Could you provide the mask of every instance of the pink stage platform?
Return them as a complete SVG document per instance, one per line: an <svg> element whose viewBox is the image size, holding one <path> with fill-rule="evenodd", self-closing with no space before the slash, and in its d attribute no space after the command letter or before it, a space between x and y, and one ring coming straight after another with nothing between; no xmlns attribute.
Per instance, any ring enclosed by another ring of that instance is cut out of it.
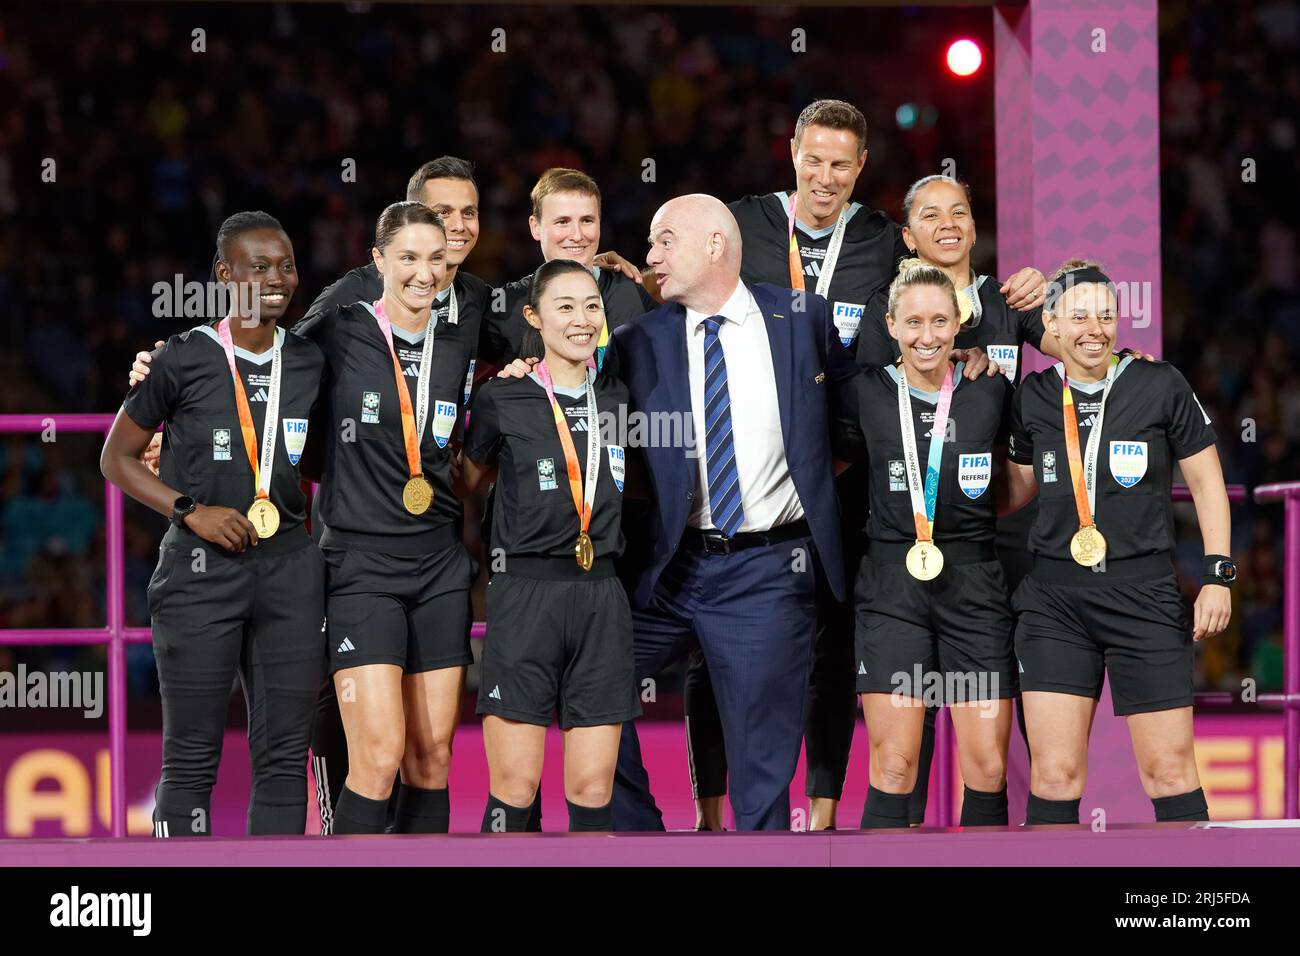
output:
<svg viewBox="0 0 1300 956"><path fill-rule="evenodd" d="M0 866L77 867L176 866L187 867L258 866L796 866L800 867L997 866L1193 866L1197 867L1292 866L1300 859L1300 824L1272 821L1230 826L1173 824L1117 825L1098 833L1085 826L985 831L940 830L814 833L696 833L580 835L556 834L331 837L327 838L214 838L206 840L164 841L150 838L0 841Z"/></svg>

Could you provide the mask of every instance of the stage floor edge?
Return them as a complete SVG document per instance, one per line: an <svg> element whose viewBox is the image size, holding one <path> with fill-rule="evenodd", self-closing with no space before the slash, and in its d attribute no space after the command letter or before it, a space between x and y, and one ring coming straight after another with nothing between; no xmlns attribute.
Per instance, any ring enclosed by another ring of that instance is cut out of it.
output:
<svg viewBox="0 0 1300 956"><path fill-rule="evenodd" d="M971 830L928 828L912 831L847 831L808 833L511 834L483 835L216 838L177 840L142 839L0 840L0 867L425 866L885 866L1294 866L1300 858L1300 825L1295 821L1245 821L1240 824L1127 824L1096 831L1087 826Z"/></svg>

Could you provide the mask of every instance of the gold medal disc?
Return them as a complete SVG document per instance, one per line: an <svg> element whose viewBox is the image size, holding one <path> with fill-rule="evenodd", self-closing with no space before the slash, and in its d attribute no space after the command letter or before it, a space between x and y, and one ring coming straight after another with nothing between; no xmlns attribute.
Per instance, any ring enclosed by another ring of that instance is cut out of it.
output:
<svg viewBox="0 0 1300 956"><path fill-rule="evenodd" d="M909 551L906 557L906 568L914 578L924 581L932 580L940 574L943 568L944 560L941 552L932 541L917 541Z"/></svg>
<svg viewBox="0 0 1300 956"><path fill-rule="evenodd" d="M1104 559L1107 548L1107 544L1104 538L1094 524L1086 527L1080 527L1072 537L1070 544L1071 557L1080 565L1086 567L1092 567L1098 564Z"/></svg>
<svg viewBox="0 0 1300 956"><path fill-rule="evenodd" d="M577 539L575 546L575 556L578 564L585 571L590 571L594 563L594 547L591 539L586 532L582 532Z"/></svg>
<svg viewBox="0 0 1300 956"><path fill-rule="evenodd" d="M246 514L255 529L259 539L268 538L274 535L278 529L280 522L280 517L277 507L267 498L257 498L251 505Z"/></svg>
<svg viewBox="0 0 1300 956"><path fill-rule="evenodd" d="M402 497L403 503L407 511L413 515L420 515L429 509L434 497L434 491L428 480L422 474L410 478L403 488Z"/></svg>

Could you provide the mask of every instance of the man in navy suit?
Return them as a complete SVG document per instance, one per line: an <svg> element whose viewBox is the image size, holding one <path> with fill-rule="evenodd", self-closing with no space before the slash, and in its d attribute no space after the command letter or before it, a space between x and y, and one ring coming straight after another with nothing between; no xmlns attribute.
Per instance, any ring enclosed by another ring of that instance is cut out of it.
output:
<svg viewBox="0 0 1300 956"><path fill-rule="evenodd" d="M628 561L623 570L633 604L638 680L652 676L698 643L706 657L722 719L734 817L739 829L786 829L789 825L789 790L798 757L816 611L814 575L821 574L838 600L846 594L828 423L828 405L857 368L841 344L824 298L771 285L741 283L741 237L733 214L715 197L690 194L664 204L651 222L649 263L666 304L615 331L606 368L628 385L630 413L692 425L679 431L693 441L629 449L629 466L641 468L652 496L638 531L635 515L628 522ZM650 794L633 724L625 724L614 798L616 830L663 829L662 818Z"/></svg>

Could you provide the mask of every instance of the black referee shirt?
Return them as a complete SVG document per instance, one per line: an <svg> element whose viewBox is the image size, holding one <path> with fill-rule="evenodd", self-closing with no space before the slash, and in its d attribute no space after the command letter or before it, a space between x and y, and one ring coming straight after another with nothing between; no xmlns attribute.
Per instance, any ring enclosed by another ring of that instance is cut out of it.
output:
<svg viewBox="0 0 1300 956"><path fill-rule="evenodd" d="M640 284L618 272L597 268L595 277L602 298L609 337L620 326L660 306ZM507 360L519 357L534 357L519 355L523 337L529 327L523 316L523 309L527 302L532 280L532 275L503 285L504 297L497 296L493 304L503 304Z"/></svg>
<svg viewBox="0 0 1300 956"><path fill-rule="evenodd" d="M1156 554L1173 549L1173 513L1170 496L1174 463L1215 443L1216 435L1196 396L1180 372L1168 363L1137 360L1122 358L1107 401L1097 467L1096 526L1107 541L1107 559L1114 560ZM1070 558L1069 543L1079 524L1064 436L1062 400L1063 366L1058 362L1053 368L1028 375L1015 393L1008 457L1016 463L1033 466L1038 487L1039 512L1030 534L1030 552L1062 561ZM1100 403L1104 382L1071 385L1079 431L1081 457L1086 454L1087 443Z"/></svg>
<svg viewBox="0 0 1300 956"><path fill-rule="evenodd" d="M229 366L214 326L200 326L172 337L152 355L151 373L128 394L122 406L132 421L148 431L165 422L159 475L164 482L203 505L229 507L245 513L256 496L253 471L245 448ZM269 495L281 515L281 532L305 521L305 498L299 483L298 465L321 382L324 359L316 344L278 328L275 335L282 342L279 422ZM259 447L265 422L272 363L272 350L257 355L236 347L235 359L247 396Z"/></svg>
<svg viewBox="0 0 1300 956"><path fill-rule="evenodd" d="M436 491L432 506L421 515L410 515L402 504L402 490L409 477L399 398L390 351L369 303L362 301L322 311L300 323L296 330L319 345L326 359L323 411L318 417L320 438L323 442L320 516L329 531L400 538L418 536L451 522L458 536L463 509L453 492L449 468L451 439L463 413L467 373L475 352L479 330L477 313L460 309L457 325L450 324L445 302L434 307L438 317L429 384L429 413L420 443L422 470ZM393 343L410 393L413 411L417 405L417 385L425 333L413 334L393 325ZM392 554L418 553L395 543Z"/></svg>
<svg viewBox="0 0 1300 956"><path fill-rule="evenodd" d="M992 276L985 276L979 286L978 295L983 309L979 320L972 319L962 325L953 346L962 349L977 347L983 348L991 360L996 360L1007 378L1014 383L1019 380L1023 362L1023 346L1027 343L1039 348L1045 332L1041 307L1024 312L1011 309L999 290L1002 283ZM884 366L897 361L901 354L896 340L890 336L885 320L887 308L887 294L870 303L864 321L857 356L859 364L866 366Z"/></svg>
<svg viewBox="0 0 1300 956"><path fill-rule="evenodd" d="M992 489L997 447L1006 444L1005 419L1012 389L1003 376L967 380L962 376L963 364L954 367L954 385L945 440L941 456L939 489L935 515L934 540L942 550L943 541L994 542L996 511ZM917 539L907 478L897 399L897 367L865 369L856 381L858 413L856 422L839 421L840 446L860 459L864 442L869 458L870 515L865 530L870 539L889 542L909 542ZM911 405L922 481L924 482L938 395L911 386Z"/></svg>
<svg viewBox="0 0 1300 956"><path fill-rule="evenodd" d="M871 210L852 202L840 252L827 296L843 345L854 353L860 324L873 297L886 295L898 260L909 254L902 237L901 228L882 212ZM789 193L781 192L749 196L728 204L740 227L742 239L742 279L749 283L766 282L790 288L788 221ZM796 234L804 267L805 291L814 293L835 225L815 231L796 221Z"/></svg>
<svg viewBox="0 0 1300 956"><path fill-rule="evenodd" d="M506 555L548 556L573 560L575 543L582 528L567 477L566 461L545 389L533 374L523 378L493 378L484 384L474 400L464 453L476 463L498 466L490 546ZM601 460L589 532L598 559L620 557L625 544L621 528L623 476L616 481L611 462L622 472L625 448L603 442L610 429L602 428ZM557 401L563 406L584 481L588 440L585 389L555 389ZM601 423L617 420L620 406L625 406L629 397L624 384L602 373L593 384Z"/></svg>

